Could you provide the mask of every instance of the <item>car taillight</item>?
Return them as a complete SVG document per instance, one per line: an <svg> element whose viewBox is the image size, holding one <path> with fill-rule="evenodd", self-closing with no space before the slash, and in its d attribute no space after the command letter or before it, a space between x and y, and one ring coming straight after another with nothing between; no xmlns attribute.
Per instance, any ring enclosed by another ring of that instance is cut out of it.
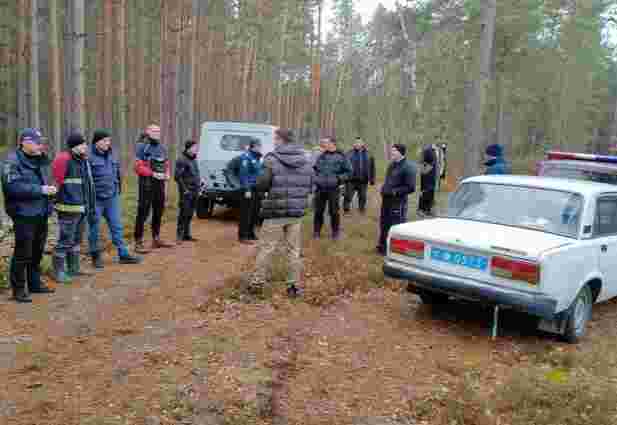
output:
<svg viewBox="0 0 617 425"><path fill-rule="evenodd" d="M414 240L398 239L392 238L390 241L391 252L402 255L404 255L422 259L424 258L424 253L425 243L422 241Z"/></svg>
<svg viewBox="0 0 617 425"><path fill-rule="evenodd" d="M512 280L523 281L536 286L539 282L540 276L540 268L538 264L530 262L499 257L492 257L491 262L491 273L496 276Z"/></svg>

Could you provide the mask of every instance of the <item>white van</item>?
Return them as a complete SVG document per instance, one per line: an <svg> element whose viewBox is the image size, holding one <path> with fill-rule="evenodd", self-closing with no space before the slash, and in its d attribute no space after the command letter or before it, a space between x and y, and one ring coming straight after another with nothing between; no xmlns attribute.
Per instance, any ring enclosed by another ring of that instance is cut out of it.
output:
<svg viewBox="0 0 617 425"><path fill-rule="evenodd" d="M201 177L204 183L197 206L197 217L202 218L211 217L216 204L232 207L236 205L239 198L238 188L226 177L226 167L231 160L245 151L252 140L258 139L262 145L262 151L264 155L274 150L273 135L276 127L271 125L240 122L205 122L201 128L200 142L198 160Z"/></svg>

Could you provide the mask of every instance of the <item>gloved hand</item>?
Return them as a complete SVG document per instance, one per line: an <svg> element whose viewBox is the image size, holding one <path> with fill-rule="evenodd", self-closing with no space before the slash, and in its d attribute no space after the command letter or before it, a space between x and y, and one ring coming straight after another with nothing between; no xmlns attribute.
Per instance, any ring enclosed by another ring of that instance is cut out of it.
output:
<svg viewBox="0 0 617 425"><path fill-rule="evenodd" d="M165 180L166 178L166 174L164 173L153 172L153 173L152 177L158 180Z"/></svg>
<svg viewBox="0 0 617 425"><path fill-rule="evenodd" d="M57 189L55 186L51 185L46 185L41 187L43 188L41 189L43 194L49 196L53 196L57 193Z"/></svg>

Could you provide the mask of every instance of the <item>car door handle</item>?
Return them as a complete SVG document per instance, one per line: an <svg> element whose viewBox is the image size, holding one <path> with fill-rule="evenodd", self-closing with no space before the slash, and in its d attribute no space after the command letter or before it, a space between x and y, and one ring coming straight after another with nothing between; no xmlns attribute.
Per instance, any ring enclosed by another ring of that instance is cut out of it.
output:
<svg viewBox="0 0 617 425"><path fill-rule="evenodd" d="M601 246L601 252L607 252L608 247L606 247L608 246L604 244L602 245Z"/></svg>

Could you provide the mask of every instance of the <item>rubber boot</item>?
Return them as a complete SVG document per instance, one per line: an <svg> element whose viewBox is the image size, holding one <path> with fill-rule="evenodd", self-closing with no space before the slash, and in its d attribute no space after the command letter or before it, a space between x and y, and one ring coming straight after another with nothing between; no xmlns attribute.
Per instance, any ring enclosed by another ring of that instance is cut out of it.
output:
<svg viewBox="0 0 617 425"><path fill-rule="evenodd" d="M104 269L104 264L102 258L102 256L100 252L96 252L91 254L92 261L92 265L94 268L99 270Z"/></svg>
<svg viewBox="0 0 617 425"><path fill-rule="evenodd" d="M150 252L151 251L147 248L145 246L142 240L138 241L136 241L135 246L135 252L137 252L139 254L146 254Z"/></svg>
<svg viewBox="0 0 617 425"><path fill-rule="evenodd" d="M91 273L80 271L80 257L78 253L68 253L67 256L68 274L75 277L90 276Z"/></svg>
<svg viewBox="0 0 617 425"><path fill-rule="evenodd" d="M129 254L126 254L124 255L119 256L119 263L122 264L139 264L143 261L141 257L133 256Z"/></svg>
<svg viewBox="0 0 617 425"><path fill-rule="evenodd" d="M16 265L13 258L10 263L9 270L9 278L11 285L14 298L16 302L21 303L31 303L32 301L25 289L26 276L26 272L24 264Z"/></svg>
<svg viewBox="0 0 617 425"><path fill-rule="evenodd" d="M26 291L24 287L20 287L22 288L13 288L13 296L16 302L21 303L30 303L33 301L32 300Z"/></svg>
<svg viewBox="0 0 617 425"><path fill-rule="evenodd" d="M55 289L50 288L42 281L40 271L36 269L31 265L27 267L28 275L28 285L30 293L37 293L41 294L46 293L54 293Z"/></svg>
<svg viewBox="0 0 617 425"><path fill-rule="evenodd" d="M71 276L66 273L65 268L65 258L63 257L54 256L53 260L54 272L54 277L57 283L69 284L73 282Z"/></svg>

